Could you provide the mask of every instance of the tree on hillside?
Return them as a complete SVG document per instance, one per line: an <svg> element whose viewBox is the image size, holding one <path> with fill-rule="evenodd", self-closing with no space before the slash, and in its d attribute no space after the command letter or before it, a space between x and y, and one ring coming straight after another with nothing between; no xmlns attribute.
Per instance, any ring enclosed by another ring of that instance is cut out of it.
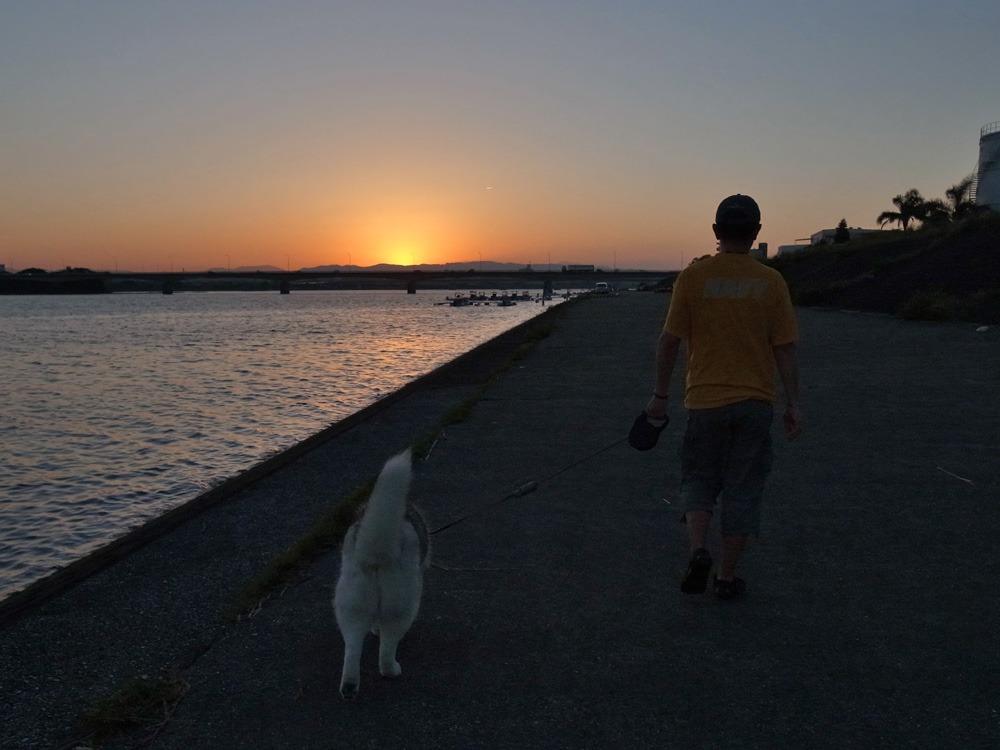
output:
<svg viewBox="0 0 1000 750"><path fill-rule="evenodd" d="M842 218L836 228L833 238L833 244L842 244L850 241L850 233L846 218Z"/></svg>
<svg viewBox="0 0 1000 750"><path fill-rule="evenodd" d="M948 223L952 220L952 212L946 204L940 199L932 199L924 202L920 219L924 225L929 227L933 226L938 227L942 226Z"/></svg>
<svg viewBox="0 0 1000 750"><path fill-rule="evenodd" d="M970 174L954 185L945 192L949 212L951 220L956 222L961 221L979 212L981 208L971 200L971 190L975 175Z"/></svg>
<svg viewBox="0 0 1000 750"><path fill-rule="evenodd" d="M892 199L892 203L897 207L899 211L886 211L880 214L876 220L880 227L887 223L899 223L903 230L907 229L911 221L921 220L926 213L925 208L926 202L917 189L911 189L904 194L898 195Z"/></svg>
<svg viewBox="0 0 1000 750"><path fill-rule="evenodd" d="M947 200L935 199L925 200L915 188L902 195L898 195L892 200L899 210L882 212L877 219L881 227L886 223L898 223L905 231L911 222L918 221L923 225L929 227L940 227L952 222L959 222L980 212L982 208L974 203L970 198L974 175L969 175L945 191Z"/></svg>

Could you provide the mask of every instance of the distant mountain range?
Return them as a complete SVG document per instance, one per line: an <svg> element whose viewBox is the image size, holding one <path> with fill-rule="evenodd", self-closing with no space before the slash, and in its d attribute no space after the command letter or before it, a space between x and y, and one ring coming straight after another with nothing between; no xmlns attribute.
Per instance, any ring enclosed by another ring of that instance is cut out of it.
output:
<svg viewBox="0 0 1000 750"><path fill-rule="evenodd" d="M387 272L420 270L425 271L516 271L529 270L530 267L516 263L505 263L490 261L471 261L440 264L420 264L409 266L382 263L366 267L355 266L327 265L300 269L306 272L312 271L316 272L345 271Z"/></svg>
<svg viewBox="0 0 1000 750"><path fill-rule="evenodd" d="M527 266L517 263L506 263L490 261L471 261L440 264L420 264L409 266L382 263L371 266L341 265L326 265L296 269L302 272L318 272L327 273L336 271L347 272L394 272L418 270L423 271L514 271L534 270L543 271L548 270L548 263L537 266ZM242 266L235 268L212 268L207 270L214 272L237 272L241 273L254 272L281 272L286 270L272 265ZM561 269L563 264L551 264L554 270Z"/></svg>
<svg viewBox="0 0 1000 750"><path fill-rule="evenodd" d="M469 271L510 272L532 270L542 272L551 271L560 271L568 263L548 263L532 264L508 263L492 261L469 261L438 264L418 264L413 266L382 263L371 266L343 265L334 264L295 269L296 271L324 273L337 272L367 272L448 271L465 272ZM206 271L219 273L232 272L244 273L253 272L282 273L285 269L271 265L243 266L233 268L211 268ZM610 268L597 264L594 269L601 271L610 271ZM642 270L634 268L617 268L619 272Z"/></svg>

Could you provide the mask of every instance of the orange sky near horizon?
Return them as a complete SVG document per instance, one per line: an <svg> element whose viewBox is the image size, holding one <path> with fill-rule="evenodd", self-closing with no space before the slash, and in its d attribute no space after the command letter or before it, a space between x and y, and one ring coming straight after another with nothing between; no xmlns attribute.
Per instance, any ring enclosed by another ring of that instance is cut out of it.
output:
<svg viewBox="0 0 1000 750"><path fill-rule="evenodd" d="M372 153L341 169L311 160L307 153L278 169L274 164L250 165L235 179L230 169L208 173L194 161L173 165L167 180L150 180L118 165L84 164L57 184L38 184L37 193L56 197L33 217L19 216L20 237L10 229L4 238L5 260L14 268L30 263L53 269L70 265L102 270L169 270L268 265L295 269L329 264L367 266L383 263L407 265L486 260L531 264L593 263L647 268L667 268L674 264L669 251L713 247L710 230L713 206L704 207L702 236L685 236L661 220L663 191L649 190L645 199L637 199L634 186L622 186L612 193L580 167L559 171L539 157L515 169L486 165L469 167L470 158L452 163L419 163L415 152L404 166ZM95 183L114 187L99 192L87 187Z"/></svg>
<svg viewBox="0 0 1000 750"><path fill-rule="evenodd" d="M191 270L260 265L297 269L323 265L371 266L380 263L410 265L489 260L538 266L548 263L588 263L660 269L671 265L670 244L652 242L657 235L629 237L633 232L612 230L613 217L561 218L553 200L546 200L548 218L515 220L506 217L530 214L531 205L506 205L498 190L479 189L489 197L470 196L467 204L492 202L494 206L453 207L449 210L427 205L427 198L353 207L349 216L306 210L302 203L284 207L272 202L261 212L236 207L230 212L198 217L196 207L167 218L150 215L139 206L127 212L128 219L91 217L85 221L68 208L59 212L65 219L58 228L47 223L45 243L34 242L31 232L7 238L19 250L6 250L3 258L12 269L36 265L54 270L69 265L97 270ZM690 247L712 248L709 232L674 246L680 254Z"/></svg>
<svg viewBox="0 0 1000 750"><path fill-rule="evenodd" d="M762 205L762 240L774 250L846 219L850 226L871 228L895 195L914 187L936 198L976 167L979 127L1000 117L993 98L992 30L1000 26L1000 5L972 0L943 17L935 3L885 0L874 5L853 0L828 8L781 1L761 8L732 7L722 16L706 5L580 3L573 6L431 0L419 8L393 3L332 3L292 8L266 2L137 4L55 2L11 4L0 10L0 262L10 269L84 267L96 270L184 270L266 265L295 270L321 265L428 264L485 260L534 265L579 263L669 271L716 247L710 227L718 201L734 192L750 193ZM900 85L917 71L934 104Z"/></svg>

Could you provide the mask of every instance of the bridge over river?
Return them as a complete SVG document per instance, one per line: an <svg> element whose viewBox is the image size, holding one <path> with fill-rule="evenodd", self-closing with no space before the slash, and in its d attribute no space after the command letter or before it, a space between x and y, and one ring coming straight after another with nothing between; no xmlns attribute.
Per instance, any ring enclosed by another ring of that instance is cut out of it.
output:
<svg viewBox="0 0 1000 750"><path fill-rule="evenodd" d="M40 274L0 274L0 294L77 294L137 291L159 291L163 292L241 289L273 289L283 294L299 289L401 289L413 294L419 289L536 289L542 293L560 289L585 289L604 281L614 288L671 283L677 271L612 270L506 271L463 271L414 269L395 271L223 271L201 272L95 272L70 270Z"/></svg>

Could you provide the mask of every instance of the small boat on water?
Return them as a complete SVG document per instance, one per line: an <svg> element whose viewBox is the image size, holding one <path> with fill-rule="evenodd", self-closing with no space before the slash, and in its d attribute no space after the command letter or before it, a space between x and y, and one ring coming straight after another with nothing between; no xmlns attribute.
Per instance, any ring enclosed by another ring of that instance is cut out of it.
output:
<svg viewBox="0 0 1000 750"><path fill-rule="evenodd" d="M434 304L456 307L478 306L482 305L487 306L491 305L504 307L515 306L518 300L532 300L529 293L509 295L506 291L500 294L493 293L489 296L483 293L472 292L467 296L460 293L452 297L447 297L445 302Z"/></svg>
<svg viewBox="0 0 1000 750"><path fill-rule="evenodd" d="M499 295L493 293L486 304L492 304L497 306L506 307L517 305L518 296L515 294L510 294L506 291L504 291Z"/></svg>
<svg viewBox="0 0 1000 750"><path fill-rule="evenodd" d="M443 306L460 307L467 306L472 304L471 300L459 294L454 297L446 297L444 302L435 302L435 306Z"/></svg>

